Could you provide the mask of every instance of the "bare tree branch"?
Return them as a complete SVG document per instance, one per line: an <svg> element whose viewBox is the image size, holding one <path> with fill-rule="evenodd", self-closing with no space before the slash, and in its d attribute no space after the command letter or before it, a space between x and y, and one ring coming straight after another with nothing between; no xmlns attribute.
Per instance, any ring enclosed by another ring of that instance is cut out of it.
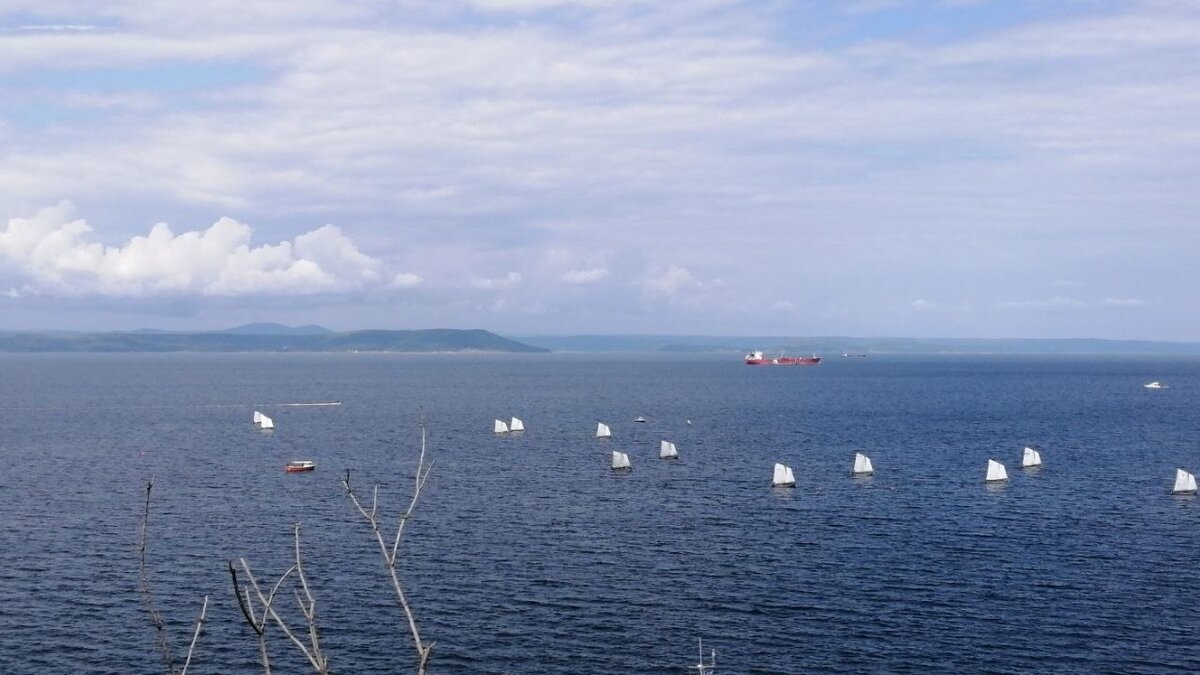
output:
<svg viewBox="0 0 1200 675"><path fill-rule="evenodd" d="M155 629L159 648L164 664L169 675L177 675L169 638L162 615L156 608L146 565L146 555L151 496L153 485L153 479L148 479L146 486L145 503L140 533L139 550L139 584L144 603L150 615L152 623Z"/></svg>
<svg viewBox="0 0 1200 675"><path fill-rule="evenodd" d="M319 675L328 675L328 658L320 651L319 628L316 618L316 602L303 571L299 531L300 527L298 522L294 528L296 562L276 582L266 597L244 558L239 558L238 563L249 582L249 587L239 587L237 568L230 561L230 570L238 596L239 604L246 619L258 636L265 672L270 673L265 640L265 630L268 619L274 622L284 634L302 653ZM305 644L277 612L274 606L274 598L286 580L293 572L297 573L300 589L294 591L297 602L308 626L309 642ZM254 607L255 598L263 611L260 617ZM244 600L240 592L246 593Z"/></svg>
<svg viewBox="0 0 1200 675"><path fill-rule="evenodd" d="M192 661L193 653L199 638L205 619L209 596L205 595L203 601L202 607L194 629L193 637L188 649L185 662L180 675L186 675Z"/></svg>
<svg viewBox="0 0 1200 675"><path fill-rule="evenodd" d="M367 512L352 487L348 470L343 486L355 507L370 526L377 542L395 594L408 622L417 656L418 666L418 675L425 675L426 669L434 643L422 641L414 614L408 601L396 567L399 546L405 525L412 516L419 499L420 494L432 468L432 463L425 464L427 434L424 418L420 422L421 432L421 446L419 458L415 473L415 486L408 508L400 519L395 536L389 548L381 532L377 509L378 486L374 490L371 510Z"/></svg>
<svg viewBox="0 0 1200 675"><path fill-rule="evenodd" d="M186 654L182 670L177 670L171 648L170 641L163 617L155 605L146 564L146 554L148 538L148 528L153 478L147 480L145 504L139 540L139 583L144 602L156 631L160 652L169 675L186 675L205 620L208 601L208 595L204 596L202 607L194 629L193 636Z"/></svg>

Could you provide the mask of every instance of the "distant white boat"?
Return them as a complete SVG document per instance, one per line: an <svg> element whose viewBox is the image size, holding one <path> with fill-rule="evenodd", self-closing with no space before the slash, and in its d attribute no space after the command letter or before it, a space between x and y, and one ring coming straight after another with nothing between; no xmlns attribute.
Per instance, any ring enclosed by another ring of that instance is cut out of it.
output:
<svg viewBox="0 0 1200 675"><path fill-rule="evenodd" d="M611 432L607 424L602 423L598 423L596 433L596 438L607 438L611 437Z"/></svg>
<svg viewBox="0 0 1200 675"><path fill-rule="evenodd" d="M514 432L519 431L524 431L525 429L523 422L520 418L512 417L509 427L509 430Z"/></svg>
<svg viewBox="0 0 1200 675"><path fill-rule="evenodd" d="M715 650L711 650L708 663L705 663L702 639L699 642L699 653L700 655L699 662L689 668L689 672L696 671L696 675L714 675L715 671Z"/></svg>
<svg viewBox="0 0 1200 675"><path fill-rule="evenodd" d="M985 481L990 482L997 482L1007 480L1008 478L1006 469L1004 465L994 460L988 459L987 471Z"/></svg>
<svg viewBox="0 0 1200 675"><path fill-rule="evenodd" d="M273 419L264 414L261 414L260 417L259 426L263 429L274 429Z"/></svg>
<svg viewBox="0 0 1200 675"><path fill-rule="evenodd" d="M772 486L777 487L795 487L795 482L794 475L791 468L780 463L775 463Z"/></svg>
<svg viewBox="0 0 1200 675"><path fill-rule="evenodd" d="M664 440L662 440L660 444L660 458L665 459L673 459L678 457L677 449L674 443Z"/></svg>
<svg viewBox="0 0 1200 675"><path fill-rule="evenodd" d="M637 423L645 423L647 419L641 416L637 416L633 421Z"/></svg>
<svg viewBox="0 0 1200 675"><path fill-rule="evenodd" d="M624 453L616 451L612 451L612 469L617 470L631 470L631 464L628 455Z"/></svg>
<svg viewBox="0 0 1200 675"><path fill-rule="evenodd" d="M873 474L873 467L870 458L860 453L856 453L853 468L853 473L856 475L868 475Z"/></svg>
<svg viewBox="0 0 1200 675"><path fill-rule="evenodd" d="M1197 483L1194 474L1188 472L1181 468L1176 470L1176 476L1172 494L1193 494L1197 493Z"/></svg>
<svg viewBox="0 0 1200 675"><path fill-rule="evenodd" d="M506 423L502 420L496 419L494 422L494 433L498 434L507 433L509 429Z"/></svg>
<svg viewBox="0 0 1200 675"><path fill-rule="evenodd" d="M1159 389L1166 388L1158 381L1153 381L1143 385L1144 388L1151 389Z"/></svg>
<svg viewBox="0 0 1200 675"><path fill-rule="evenodd" d="M1039 452L1029 447L1024 447L1023 456L1021 466L1024 468L1038 467L1042 465L1042 460Z"/></svg>

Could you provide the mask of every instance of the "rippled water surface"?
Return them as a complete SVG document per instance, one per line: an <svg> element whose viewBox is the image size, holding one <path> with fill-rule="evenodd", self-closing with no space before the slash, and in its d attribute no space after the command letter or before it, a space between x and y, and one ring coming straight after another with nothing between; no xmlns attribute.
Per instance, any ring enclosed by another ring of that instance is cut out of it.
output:
<svg viewBox="0 0 1200 675"><path fill-rule="evenodd" d="M432 673L683 673L696 659L696 639L716 649L724 673L1193 673L1200 670L1199 500L1168 495L1175 467L1200 468L1200 361L1156 358L879 357L829 360L817 367L753 368L713 356L271 354L189 355L0 355L0 673L162 673L152 626L138 594L138 531L146 478L155 477L148 558L160 607L180 652L205 593L211 602L193 673L255 673L257 647L233 599L225 563L244 556L265 581L290 565L293 523L301 521L306 565L317 598L323 641L336 673L410 672L414 654L369 530L338 485L346 469L364 490L379 483L381 508L394 520L410 496L422 413L428 421L433 473L402 547L401 567L426 638L435 641ZM295 650L275 633L271 647L279 672L304 672ZM776 460L795 467L796 489L768 487ZM981 480L989 457L1007 463L1011 480L993 487ZM528 430L508 437L491 434L493 418L522 417ZM877 474L865 479L848 475L855 451L871 455ZM1046 466L1033 472L1017 468L1024 444L1041 449ZM631 455L633 471L615 475L607 466L614 448ZM273 416L277 429L261 433L249 423L255 408ZM314 474L284 474L289 459L315 459ZM678 461L656 459L661 438L678 444ZM592 438L597 420L612 426L613 439ZM1145 390L1149 380L1162 380L1169 389ZM337 400L341 406L285 405Z"/></svg>

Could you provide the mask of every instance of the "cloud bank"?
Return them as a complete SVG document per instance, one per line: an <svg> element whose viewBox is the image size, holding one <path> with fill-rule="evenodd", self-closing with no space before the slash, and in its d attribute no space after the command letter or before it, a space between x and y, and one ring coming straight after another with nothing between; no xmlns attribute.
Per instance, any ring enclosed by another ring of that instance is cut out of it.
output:
<svg viewBox="0 0 1200 675"><path fill-rule="evenodd" d="M380 277L380 262L362 253L338 228L329 224L278 244L251 246L251 227L230 218L221 218L206 229L175 234L165 222L154 225L146 236L136 236L119 246L106 246L91 239L92 229L83 219L74 219L72 203L65 202L40 210L31 218L10 218L0 236L0 258L7 262L6 269L18 271L25 280L18 294L128 296L191 295L232 297L254 295L300 295L350 291L374 284Z"/></svg>

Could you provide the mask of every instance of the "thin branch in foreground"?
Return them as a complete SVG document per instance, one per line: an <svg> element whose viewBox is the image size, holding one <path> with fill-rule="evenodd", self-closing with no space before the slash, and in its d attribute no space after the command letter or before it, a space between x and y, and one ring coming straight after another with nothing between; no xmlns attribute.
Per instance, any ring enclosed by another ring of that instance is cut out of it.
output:
<svg viewBox="0 0 1200 675"><path fill-rule="evenodd" d="M394 537L389 548L381 531L377 508L378 485L373 492L370 512L364 507L351 485L349 469L342 484L348 496L357 510L369 524L376 539L395 594L408 622L418 661L418 675L425 675L426 669L434 643L422 641L414 614L405 594L396 566L401 538L406 524L412 516L419 499L420 494L432 469L432 463L426 464L426 444L427 436L425 422L421 419L421 445L419 458L415 473L415 486L408 508L401 517Z"/></svg>
<svg viewBox="0 0 1200 675"><path fill-rule="evenodd" d="M264 671L267 675L271 673L266 645L265 632L268 621L274 622L291 642L301 651L317 673L321 675L328 675L328 659L321 651L319 639L319 629L316 619L316 601L309 588L303 572L299 532L300 527L298 522L294 527L296 562L275 583L268 594L264 595L245 558L239 558L236 567L234 561L229 561L229 568L239 606L248 624L258 637ZM294 592L308 627L309 644L305 644L277 612L274 606L274 598L292 572L297 572L301 589ZM243 587L238 581L238 565L249 582L249 586ZM261 609L261 616L254 606L255 599Z"/></svg>
<svg viewBox="0 0 1200 675"><path fill-rule="evenodd" d="M183 669L177 670L164 619L155 604L146 564L146 554L148 538L148 527L153 479L148 479L146 486L146 496L139 540L139 584L144 602L156 631L159 647L168 675L186 675L189 667L205 621L208 602L208 595L204 596L203 603L193 631L193 636L186 654Z"/></svg>

